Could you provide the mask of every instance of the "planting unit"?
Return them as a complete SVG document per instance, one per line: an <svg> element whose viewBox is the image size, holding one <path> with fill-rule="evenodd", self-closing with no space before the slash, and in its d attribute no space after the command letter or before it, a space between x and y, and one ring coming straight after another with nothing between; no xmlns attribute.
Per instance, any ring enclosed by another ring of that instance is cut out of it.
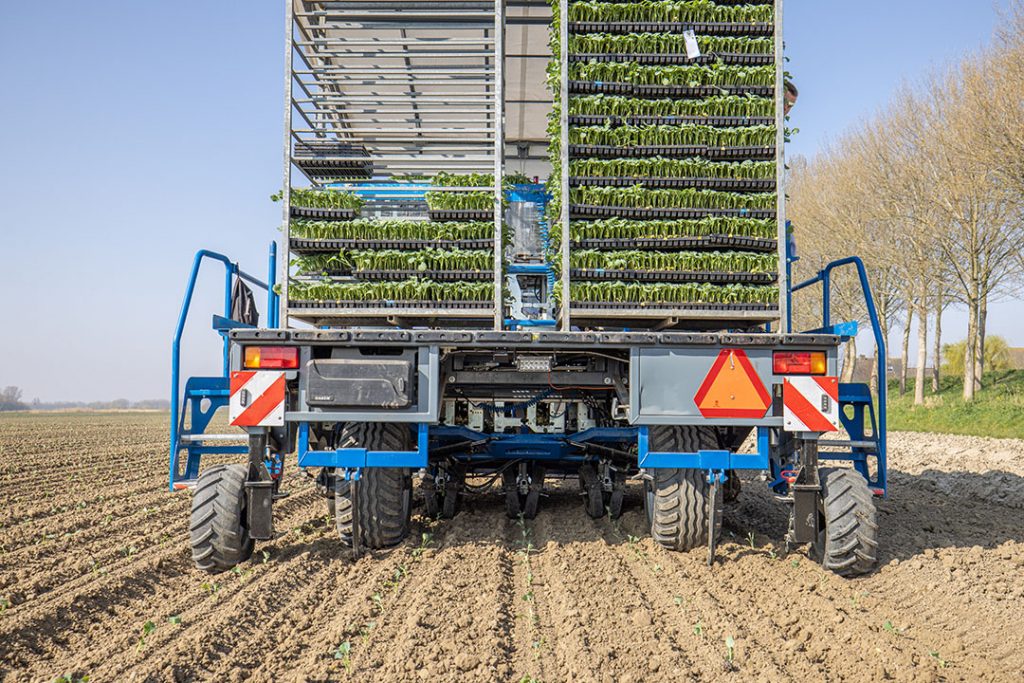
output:
<svg viewBox="0 0 1024 683"><path fill-rule="evenodd" d="M856 325L832 321L829 300L833 269L856 266L882 360L884 345L863 266L856 257L830 264L810 281L792 286L784 227L781 2L558 2L552 10L537 0L508 5L478 0L287 0L287 50L283 192L284 259L272 244L267 281L253 277L223 255L202 251L196 256L173 346L170 488L194 488L191 523L193 557L199 568L220 572L250 557L255 540L270 539L286 461L293 460L314 478L346 546L382 548L402 542L415 506L431 517L456 515L465 497L495 486L508 516L533 518L550 477L572 476L591 516L620 515L634 481L656 541L676 551L707 545L713 560L723 503L739 495L739 471L764 472L772 493L792 510L789 541L812 544L825 566L847 576L871 570L877 555L874 497L886 492L884 363L877 405L866 386L838 383L838 345L856 335ZM225 266L225 309L213 324L223 339L223 374L180 381L180 347L198 273L210 259ZM794 332L790 304L795 292L821 283L823 321L817 330ZM262 326L243 311L239 280L267 290L266 320ZM206 429L221 408L241 431L211 435ZM204 454L239 454L240 463L200 469ZM818 467L824 460L852 460L853 469ZM543 100L545 64L556 96Z"/></svg>

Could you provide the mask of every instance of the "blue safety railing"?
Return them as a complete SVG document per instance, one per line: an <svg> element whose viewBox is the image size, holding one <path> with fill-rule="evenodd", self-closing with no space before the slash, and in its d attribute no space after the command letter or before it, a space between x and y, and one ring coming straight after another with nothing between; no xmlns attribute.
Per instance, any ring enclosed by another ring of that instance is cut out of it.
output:
<svg viewBox="0 0 1024 683"><path fill-rule="evenodd" d="M170 478L169 487L173 490L176 482L193 479L198 475L199 456L203 453L228 453L247 452L247 447L231 446L207 446L190 442L187 446L182 443L182 436L187 433L193 435L204 433L217 409L227 404L230 344L227 332L232 328L245 326L230 319L234 278L238 277L267 292L267 327L274 328L279 327L279 298L276 291L277 245L271 242L268 259L268 278L265 282L240 269L238 265L222 254L208 250L199 250L195 255L172 343L170 449ZM213 378L194 377L187 381L184 395L181 391L181 342L188 319L197 282L203 263L208 260L219 261L224 267L224 316L214 316L214 328L223 337L222 376ZM178 455L184 448L189 452L185 472L178 470ZM191 401L193 409L190 427L186 431L184 424L186 401ZM200 407L204 401L208 401L209 408L203 411Z"/></svg>
<svg viewBox="0 0 1024 683"><path fill-rule="evenodd" d="M822 328L816 332L839 334L848 334L850 329L846 323L833 324L831 317L831 296L832 272L838 268L852 265L856 267L870 322L877 350L877 366L878 386L877 390L878 412L878 421L873 438L877 443L878 472L876 481L872 482L884 491L886 487L887 440L887 348L864 263L859 257L847 257L829 263L814 277L795 285L791 289L794 293L817 284L822 283ZM858 467L867 478L866 465L862 460ZM843 420L848 427L856 427L852 421ZM857 396L860 403L865 400L863 396ZM866 399L870 406L870 394ZM851 388L856 385L844 385ZM841 385L840 394L844 393Z"/></svg>

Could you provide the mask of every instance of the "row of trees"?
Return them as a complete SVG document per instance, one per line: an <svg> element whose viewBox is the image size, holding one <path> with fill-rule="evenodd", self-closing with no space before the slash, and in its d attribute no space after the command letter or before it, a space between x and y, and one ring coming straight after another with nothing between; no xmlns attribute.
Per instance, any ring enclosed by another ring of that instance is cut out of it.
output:
<svg viewBox="0 0 1024 683"><path fill-rule="evenodd" d="M884 109L855 127L811 160L797 159L791 164L789 209L801 250L796 277L811 275L825 262L854 252L867 261L886 340L891 331L901 330L902 368L899 387L905 392L912 323L916 322L917 340L915 403L923 403L929 352L932 359L932 389L938 391L943 313L951 306L964 306L968 315L963 373L965 400L972 400L983 382L988 306L998 297L1010 294L1024 270L1024 97L1024 0L1018 0L989 48L916 84L903 86ZM867 320L855 279L841 276L833 290L833 307L839 318ZM857 351L850 343L846 360L852 361Z"/></svg>

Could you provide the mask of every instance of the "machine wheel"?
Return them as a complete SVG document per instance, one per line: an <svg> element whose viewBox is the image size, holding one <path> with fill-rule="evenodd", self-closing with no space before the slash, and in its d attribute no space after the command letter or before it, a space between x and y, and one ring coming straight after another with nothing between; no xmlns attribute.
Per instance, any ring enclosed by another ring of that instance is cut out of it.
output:
<svg viewBox="0 0 1024 683"><path fill-rule="evenodd" d="M191 507L190 526L190 541L193 560L197 568L211 573L228 570L251 557L255 543L248 534L245 484L248 474L248 466L240 464L214 466L202 472L198 479Z"/></svg>
<svg viewBox="0 0 1024 683"><path fill-rule="evenodd" d="M586 506L587 514L594 519L601 519L605 513L605 498L603 488L593 464L587 463L580 467L579 473L580 483Z"/></svg>
<svg viewBox="0 0 1024 683"><path fill-rule="evenodd" d="M545 469L536 463L528 465L528 471L531 482L527 494L523 495L519 493L517 485L518 472L511 468L505 470L502 474L502 479L505 498L506 515L511 519L516 519L521 515L526 519L534 519L539 511L539 501L545 475Z"/></svg>
<svg viewBox="0 0 1024 683"><path fill-rule="evenodd" d="M451 519L457 514L461 506L462 490L465 479L465 473L460 469L453 469L450 473L450 478L442 491L438 489L433 476L428 474L423 482L423 489L426 515L433 518Z"/></svg>
<svg viewBox="0 0 1024 683"><path fill-rule="evenodd" d="M653 537L661 545L671 550L686 551L708 544L709 503L710 488L706 473L699 469L652 469L653 480L647 484L645 498ZM701 427L672 426L652 428L650 434L651 450L684 453L717 448L717 438L713 430ZM716 518L715 539L721 534L722 496L716 497Z"/></svg>
<svg viewBox="0 0 1024 683"><path fill-rule="evenodd" d="M606 504L609 513L609 517L614 520L621 518L624 498L624 489L620 487L615 487L609 496Z"/></svg>
<svg viewBox="0 0 1024 683"><path fill-rule="evenodd" d="M822 485L822 493L819 505L819 531L817 540L813 546L814 555L823 567L843 576L855 576L871 572L877 564L878 534L877 513L873 494L862 475L854 469L821 469L819 475Z"/></svg>
<svg viewBox="0 0 1024 683"><path fill-rule="evenodd" d="M364 468L357 484L356 498L361 546L377 549L396 545L408 535L411 512L412 477L406 468ZM410 433L405 425L380 423L348 423L343 429L340 440L342 448L365 448L369 450L382 450L401 451L410 448ZM353 545L353 531L352 482L338 481L335 488L335 524L344 545Z"/></svg>
<svg viewBox="0 0 1024 683"><path fill-rule="evenodd" d="M529 490L522 503L522 514L525 519L532 519L536 518L539 508L540 495L542 491L545 475L545 469L539 465L535 464L530 469L530 474L531 482Z"/></svg>

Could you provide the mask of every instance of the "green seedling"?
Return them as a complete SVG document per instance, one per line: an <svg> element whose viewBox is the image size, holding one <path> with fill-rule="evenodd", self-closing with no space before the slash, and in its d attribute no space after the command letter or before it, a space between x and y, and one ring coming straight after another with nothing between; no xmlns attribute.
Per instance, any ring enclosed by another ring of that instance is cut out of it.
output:
<svg viewBox="0 0 1024 683"><path fill-rule="evenodd" d="M890 620L886 620L883 625L883 629L891 634L899 636L903 633L903 629L895 626Z"/></svg>
<svg viewBox="0 0 1024 683"><path fill-rule="evenodd" d="M79 676L75 674L64 674L54 679L53 683L88 683L91 678L87 675Z"/></svg>
<svg viewBox="0 0 1024 683"><path fill-rule="evenodd" d="M726 656L726 661L732 664L734 660L734 656L735 642L734 637L730 635L725 638L725 644L727 653Z"/></svg>
<svg viewBox="0 0 1024 683"><path fill-rule="evenodd" d="M269 561L270 557L270 553L266 550L262 550L261 553L262 557L261 564L265 564Z"/></svg>
<svg viewBox="0 0 1024 683"><path fill-rule="evenodd" d="M156 630L156 624L152 621L147 621L143 624L137 646L137 651L141 651L145 646L145 638L151 634Z"/></svg>
<svg viewBox="0 0 1024 683"><path fill-rule="evenodd" d="M172 625L182 625L182 620L180 615L173 615L168 618L168 623Z"/></svg>
<svg viewBox="0 0 1024 683"><path fill-rule="evenodd" d="M674 597L674 603L678 608L678 606L682 606L683 602L682 596L678 596L678 595Z"/></svg>
<svg viewBox="0 0 1024 683"><path fill-rule="evenodd" d="M940 668L946 668L948 664L946 660L942 659L937 651L930 651L929 656L934 659Z"/></svg>
<svg viewBox="0 0 1024 683"><path fill-rule="evenodd" d="M345 641L338 646L333 653L334 659L340 661L341 665L347 672L351 672L351 654L352 646L350 641Z"/></svg>
<svg viewBox="0 0 1024 683"><path fill-rule="evenodd" d="M752 549L756 549L755 540L755 534L752 532L748 532L747 538L749 545Z"/></svg>
<svg viewBox="0 0 1024 683"><path fill-rule="evenodd" d="M384 610L383 605L383 597L380 592L376 592L372 595L372 599L374 606L374 608L378 614L383 613Z"/></svg>
<svg viewBox="0 0 1024 683"><path fill-rule="evenodd" d="M221 586L218 582L203 582L200 587L203 590L213 595L214 595L220 590Z"/></svg>
<svg viewBox="0 0 1024 683"><path fill-rule="evenodd" d="M128 546L124 546L121 550L122 555L127 558L132 556L138 552L138 548L133 545Z"/></svg>
<svg viewBox="0 0 1024 683"><path fill-rule="evenodd" d="M693 627L693 631L694 635L702 636L704 629L702 622L698 621Z"/></svg>

